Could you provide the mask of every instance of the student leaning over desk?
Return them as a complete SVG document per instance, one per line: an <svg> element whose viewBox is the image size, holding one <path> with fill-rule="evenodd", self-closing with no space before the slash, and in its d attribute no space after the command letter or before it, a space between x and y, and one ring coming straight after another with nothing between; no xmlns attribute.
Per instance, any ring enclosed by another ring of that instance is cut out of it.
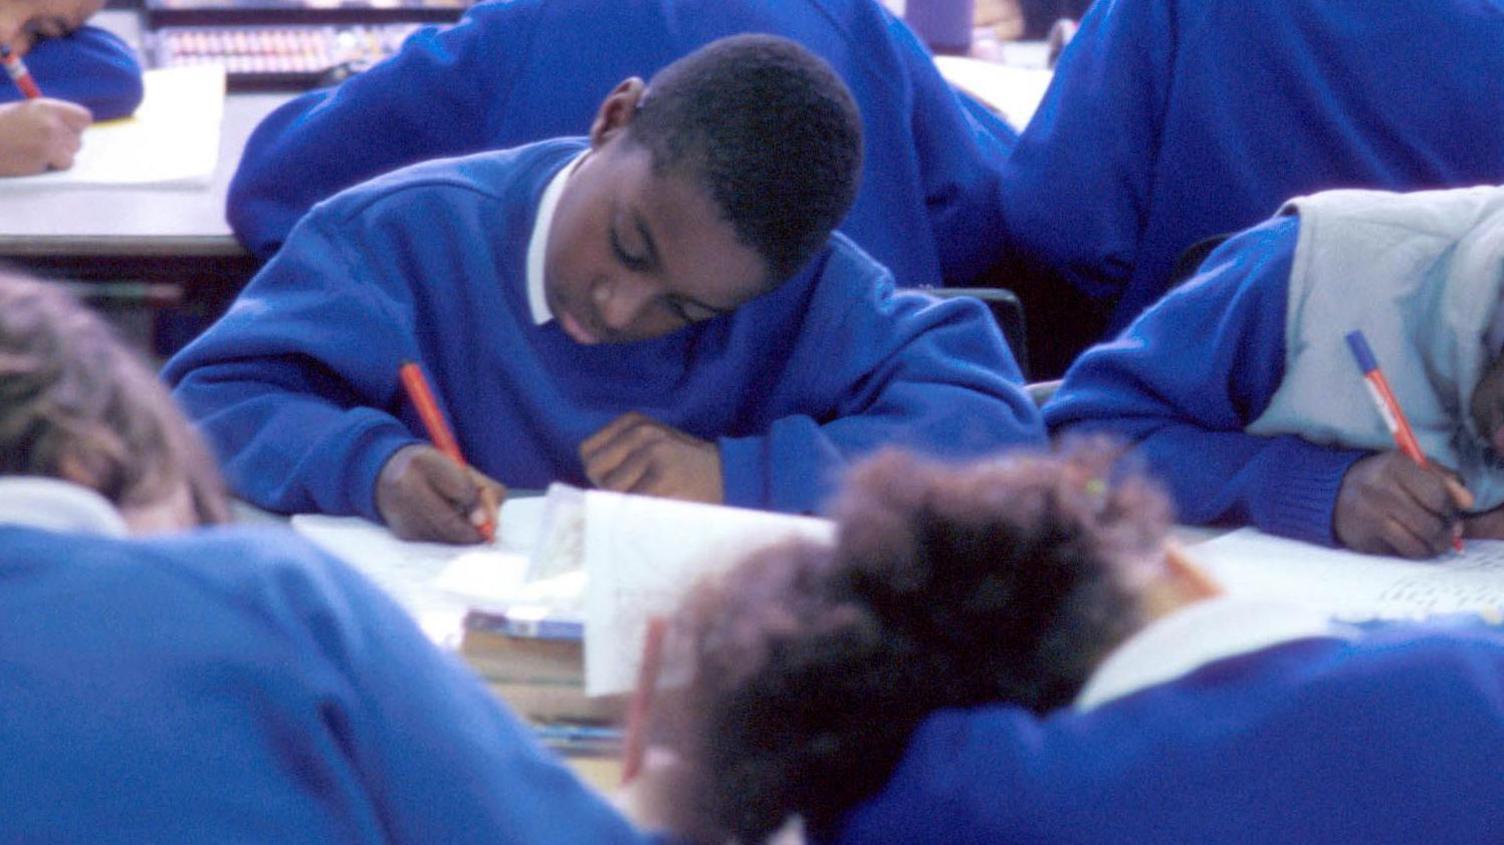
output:
<svg viewBox="0 0 1504 845"><path fill-rule="evenodd" d="M1346 626L1297 606L1223 596L1167 538L1169 503L1146 480L1112 465L1112 453L1078 446L1060 457L1015 453L993 463L946 469L888 454L857 470L834 510L839 535L833 546L798 542L762 551L693 590L678 624L691 683L673 707L660 710L672 758L659 754L636 789L635 806L699 843L758 842L797 815L814 843L1292 843L1493 843L1504 837L1504 632L1473 624Z"/></svg>
<svg viewBox="0 0 1504 845"><path fill-rule="evenodd" d="M164 375L219 453L236 492L269 510L353 513L384 520L401 535L475 541L481 486L498 489L418 442L418 419L398 387L398 365L411 358L428 371L471 465L508 485L535 488L560 480L612 489L794 511L816 509L846 460L889 442L960 459L1043 439L1039 420L999 331L980 303L896 292L888 272L831 229L850 205L860 158L860 129L850 95L825 63L784 38L749 36L715 42L659 72L650 86L629 78L605 98L590 136L416 165L351 189L316 207L220 321L168 363Z"/></svg>
<svg viewBox="0 0 1504 845"><path fill-rule="evenodd" d="M10 0L0 5L0 42L22 57L44 96L38 100L24 100L21 91L8 80L0 80L0 176L30 175L49 168L67 169L79 147L81 131L93 120L106 120L130 115L140 103L143 94L141 69L133 51L117 37L99 28L84 26L84 21L102 7L100 0Z"/></svg>
<svg viewBox="0 0 1504 845"><path fill-rule="evenodd" d="M1061 299L1061 289L1075 289L1097 306L1075 308L1052 322L1057 360L1030 359L1045 372L1060 373L1082 347L1119 331L1165 292L1180 252L1203 238L1243 229L1265 219L1290 197L1336 188L1419 190L1504 182L1504 5L1497 0L1432 0L1423 4L1366 0L1103 0L1092 5L1060 60L1050 89L1004 166L1002 202L1009 254L1021 262L1008 277L1030 308L1031 334L1043 315L1034 303Z"/></svg>
<svg viewBox="0 0 1504 845"><path fill-rule="evenodd" d="M630 76L646 77L712 40L745 32L787 36L827 60L851 90L861 114L866 150L861 185L840 230L891 270L900 286L968 284L997 260L999 248L998 171L1016 136L1009 126L957 93L943 80L928 53L904 24L872 0L492 0L474 5L456 26L426 29L408 39L397 55L331 89L307 93L270 115L249 139L229 194L226 218L248 250L268 258L310 206L357 182L424 159L502 148L588 132L601 92Z"/></svg>
<svg viewBox="0 0 1504 845"><path fill-rule="evenodd" d="M1196 276L1151 308L1116 339L1085 352L1044 410L1052 431L1105 432L1133 440L1152 468L1168 483L1182 521L1241 524L1312 542L1417 557L1444 552L1458 530L1471 536L1504 537L1504 476L1499 458L1504 451L1504 274L1504 188L1482 187L1407 194L1361 191L1329 192L1291 201L1286 213L1228 240L1206 259ZM1357 329L1367 336L1431 467L1423 469L1398 451L1371 399L1344 336Z"/></svg>
<svg viewBox="0 0 1504 845"><path fill-rule="evenodd" d="M435 650L401 609L356 573L287 531L209 526L226 515L222 487L205 453L155 377L99 320L51 286L0 275L0 713L0 840L24 842L438 842L602 843L639 841L639 835L541 748L466 670Z"/></svg>

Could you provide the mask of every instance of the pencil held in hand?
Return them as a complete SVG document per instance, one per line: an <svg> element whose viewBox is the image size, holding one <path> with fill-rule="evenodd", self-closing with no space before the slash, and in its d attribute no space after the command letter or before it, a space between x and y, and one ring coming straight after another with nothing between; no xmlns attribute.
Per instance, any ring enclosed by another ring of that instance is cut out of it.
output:
<svg viewBox="0 0 1504 845"><path fill-rule="evenodd" d="M1428 468L1431 464L1423 451L1384 374L1378 365L1377 360L1363 333L1358 329L1346 334L1345 339L1364 378L1367 389L1379 413L1401 452L1421 468ZM1465 489L1452 490L1449 484L1454 499L1471 499ZM1459 552L1463 551L1463 542L1459 536L1454 536L1452 543L1454 549Z"/></svg>
<svg viewBox="0 0 1504 845"><path fill-rule="evenodd" d="M458 443L441 412L426 379L416 362L404 362L399 369L399 376L410 399L413 403L435 447L461 467L468 466L459 449ZM494 540L496 527L493 517L488 516L498 508L489 489L482 486L479 491L487 517L477 528L488 543Z"/></svg>
<svg viewBox="0 0 1504 845"><path fill-rule="evenodd" d="M4 64L7 73L17 86L25 97L29 99L36 99L42 96L40 89L21 58L13 53L7 45L0 45L0 63Z"/></svg>

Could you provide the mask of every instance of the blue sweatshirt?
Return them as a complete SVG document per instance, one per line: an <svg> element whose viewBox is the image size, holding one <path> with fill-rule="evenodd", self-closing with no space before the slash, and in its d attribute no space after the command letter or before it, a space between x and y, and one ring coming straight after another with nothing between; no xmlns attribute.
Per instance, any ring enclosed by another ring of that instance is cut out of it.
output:
<svg viewBox="0 0 1504 845"><path fill-rule="evenodd" d="M1181 522L1251 524L1268 532L1327 545L1337 545L1332 523L1337 493L1348 467L1369 452L1316 445L1293 435L1262 437L1244 433L1244 429L1265 411L1285 374L1287 293L1299 226L1298 217L1284 217L1267 222L1226 242L1208 257L1197 276L1166 296L1113 341L1092 348L1080 357L1044 410L1052 433L1107 433L1135 443L1153 473L1167 484ZM1355 369L1340 376L1359 378Z"/></svg>
<svg viewBox="0 0 1504 845"><path fill-rule="evenodd" d="M38 40L23 59L45 97L74 102L88 108L96 121L124 117L134 112L143 97L142 70L132 49L116 36L100 28L85 26L65 36ZM17 101L23 96L14 84L5 79L0 86L0 103Z"/></svg>
<svg viewBox="0 0 1504 845"><path fill-rule="evenodd" d="M1498 761L1504 742L1504 637L1497 630L1400 627L1383 628L1355 641L1330 638L1304 639L1216 662L1175 681L1148 688L1087 712L1061 711L1042 718L1011 706L940 712L921 725L886 788L848 816L841 829L822 841L845 844L1051 842L1087 843L1380 842L1474 843L1504 840L1504 768Z"/></svg>
<svg viewBox="0 0 1504 845"><path fill-rule="evenodd" d="M121 539L0 525L0 826L7 841L65 842L624 843L643 839L533 739L469 672L435 650L401 609L357 574L287 532L212 530L165 539Z"/></svg>
<svg viewBox="0 0 1504 845"><path fill-rule="evenodd" d="M874 0L612 0L492 0L475 5L454 27L425 29L411 37L396 56L330 90L307 93L270 115L249 139L228 196L227 219L242 243L260 257L269 257L311 205L357 182L419 160L511 147L555 137L585 135L605 94L629 76L649 77L666 64L719 37L759 31L791 38L827 60L851 89L863 119L865 159L858 196L841 230L891 270L901 287L969 283L1000 257L999 168L1017 135L1004 122L980 109L965 109L913 34Z"/></svg>
<svg viewBox="0 0 1504 845"><path fill-rule="evenodd" d="M895 293L888 273L839 234L797 276L732 313L647 342L591 346L575 343L554 322L535 326L526 302L526 249L544 186L584 145L583 139L560 139L511 150L422 164L370 181L315 208L220 321L170 361L164 371L178 399L215 447L236 492L270 510L357 513L377 520L373 489L382 464L423 430L399 387L398 368L403 360L418 360L428 373L468 461L509 486L538 489L555 480L587 485L577 450L581 442L624 412L637 411L719 446L727 504L797 511L816 509L848 460L890 443L959 459L1042 439L1040 417L1021 389L1019 371L984 307L972 299L940 301L919 293Z"/></svg>
<svg viewBox="0 0 1504 845"><path fill-rule="evenodd" d="M1166 290L1177 255L1200 239L1249 227L1270 216L1290 197L1343 186L1408 190L1504 182L1504 11L1499 0L1438 0L1421 4L1364 0L1101 0L1093 5L1058 65L1051 88L1004 168L1003 207L1009 247L1041 288L1066 282L1111 308L1108 335L1122 328Z"/></svg>

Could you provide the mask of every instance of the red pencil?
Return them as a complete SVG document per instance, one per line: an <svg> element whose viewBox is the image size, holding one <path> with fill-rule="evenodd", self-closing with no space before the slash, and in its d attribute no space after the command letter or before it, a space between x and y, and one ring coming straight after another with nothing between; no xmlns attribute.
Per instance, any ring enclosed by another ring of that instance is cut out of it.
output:
<svg viewBox="0 0 1504 845"><path fill-rule="evenodd" d="M0 45L0 63L4 64L6 71L25 97L29 99L40 98L43 94L21 58L13 53L7 45Z"/></svg>
<svg viewBox="0 0 1504 845"><path fill-rule="evenodd" d="M664 646L669 623L664 617L654 616L648 619L644 638L642 659L638 669L637 685L629 705L625 737L622 784L627 784L640 772L646 751L648 723L662 662Z"/></svg>
<svg viewBox="0 0 1504 845"><path fill-rule="evenodd" d="M458 443L439 409L437 403L420 367L414 362L409 361L402 364L399 369L399 376L410 399L413 403L435 447L462 467L468 466L459 449ZM488 542L494 540L495 522L488 514L486 520L477 528ZM482 497L488 512L495 505L487 491L482 487Z"/></svg>

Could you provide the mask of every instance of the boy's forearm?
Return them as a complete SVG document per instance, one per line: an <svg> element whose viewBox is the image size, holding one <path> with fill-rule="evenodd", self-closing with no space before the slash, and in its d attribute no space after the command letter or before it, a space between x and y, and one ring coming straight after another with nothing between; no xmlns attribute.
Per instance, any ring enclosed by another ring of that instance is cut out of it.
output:
<svg viewBox="0 0 1504 845"><path fill-rule="evenodd" d="M27 66L45 96L74 102L89 108L95 120L107 120L130 115L139 105L143 96L142 70L133 51L115 35L96 27L85 26L66 36L39 40L26 55ZM19 91L8 83L0 87L0 102L19 98Z"/></svg>

